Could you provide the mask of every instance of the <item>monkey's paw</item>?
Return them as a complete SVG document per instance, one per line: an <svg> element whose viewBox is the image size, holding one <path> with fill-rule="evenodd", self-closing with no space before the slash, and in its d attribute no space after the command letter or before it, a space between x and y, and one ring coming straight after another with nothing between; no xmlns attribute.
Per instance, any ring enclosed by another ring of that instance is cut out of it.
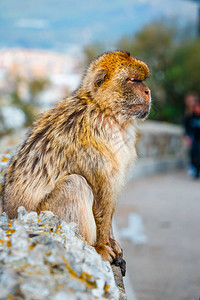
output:
<svg viewBox="0 0 200 300"><path fill-rule="evenodd" d="M108 261L112 264L116 265L116 266L120 267L122 275L123 276L125 276L126 270L126 263L124 259L123 258L123 254L122 250L119 245L115 240L110 238L110 243L105 245L106 244L99 244L95 246L96 251L100 254L103 260Z"/></svg>
<svg viewBox="0 0 200 300"><path fill-rule="evenodd" d="M116 255L116 256L121 255L121 256L123 255L122 250L120 246L116 240L110 237L109 240L110 246L113 250Z"/></svg>
<svg viewBox="0 0 200 300"><path fill-rule="evenodd" d="M112 263L117 266L119 266L121 270L122 276L125 276L126 272L126 262L123 258L123 251L119 245L117 241L111 238L110 239L110 244L112 248L116 255L115 254L115 258L114 258Z"/></svg>
<svg viewBox="0 0 200 300"><path fill-rule="evenodd" d="M116 255L112 248L108 245L102 244L97 244L95 247L96 250L98 254L100 254L103 260L106 261L106 260L110 262L111 263L113 262L116 257Z"/></svg>

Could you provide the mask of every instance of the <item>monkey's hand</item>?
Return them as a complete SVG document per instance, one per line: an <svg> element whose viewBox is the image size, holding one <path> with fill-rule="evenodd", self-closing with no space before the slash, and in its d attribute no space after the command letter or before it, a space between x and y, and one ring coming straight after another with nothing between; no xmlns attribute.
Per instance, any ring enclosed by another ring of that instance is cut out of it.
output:
<svg viewBox="0 0 200 300"><path fill-rule="evenodd" d="M109 243L105 244L97 244L95 247L96 251L101 255L102 259L106 261L106 260L120 267L122 275L123 276L125 276L126 270L126 263L124 259L123 260L123 255L122 250L116 240L110 238Z"/></svg>
<svg viewBox="0 0 200 300"><path fill-rule="evenodd" d="M110 244L112 248L116 255L115 258L114 258L112 263L117 266L119 266L121 270L122 276L125 276L126 272L126 262L123 258L123 251L118 243L115 239L111 238L110 239Z"/></svg>

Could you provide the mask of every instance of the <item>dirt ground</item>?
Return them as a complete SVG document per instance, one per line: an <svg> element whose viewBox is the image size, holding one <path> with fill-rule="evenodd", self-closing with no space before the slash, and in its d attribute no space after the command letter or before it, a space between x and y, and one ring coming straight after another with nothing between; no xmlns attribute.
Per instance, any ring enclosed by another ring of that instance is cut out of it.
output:
<svg viewBox="0 0 200 300"><path fill-rule="evenodd" d="M118 229L127 227L129 213L134 212L141 216L144 224L144 232L148 239L146 244L137 245L127 240L122 239L122 245L127 263L129 275L135 291L138 300L200 300L200 179L195 181L188 178L185 170L166 174L143 179L131 181L125 188L117 204L116 217L116 221Z"/></svg>

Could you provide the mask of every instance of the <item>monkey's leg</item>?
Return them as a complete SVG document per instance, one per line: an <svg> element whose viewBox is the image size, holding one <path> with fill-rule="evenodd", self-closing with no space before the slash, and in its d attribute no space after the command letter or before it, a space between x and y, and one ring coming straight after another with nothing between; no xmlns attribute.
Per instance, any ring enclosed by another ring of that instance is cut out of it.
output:
<svg viewBox="0 0 200 300"><path fill-rule="evenodd" d="M96 241L96 226L92 209L93 205L93 194L91 189L84 178L79 175L73 174L65 177L57 186L39 205L37 209L38 214L41 211L50 210L61 219L67 222L74 222L78 224L79 232L87 241L89 244L94 245Z"/></svg>
<svg viewBox="0 0 200 300"><path fill-rule="evenodd" d="M113 199L113 195L104 187L102 185L101 194L99 191L98 198L99 199L96 199L94 207L93 206L94 215L97 227L97 239L95 247L97 252L101 255L104 260L108 260L111 263L116 259L117 255L121 255L121 249L118 245L118 244L115 240L111 238L110 233L111 232L112 216L114 211L115 203Z"/></svg>

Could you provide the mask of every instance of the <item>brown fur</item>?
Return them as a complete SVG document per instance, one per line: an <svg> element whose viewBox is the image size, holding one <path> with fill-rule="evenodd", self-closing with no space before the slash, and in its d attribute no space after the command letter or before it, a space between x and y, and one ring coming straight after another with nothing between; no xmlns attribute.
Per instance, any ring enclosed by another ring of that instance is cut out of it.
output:
<svg viewBox="0 0 200 300"><path fill-rule="evenodd" d="M115 207L115 200L124 182L126 170L132 159L136 158L135 145L136 135L134 126L136 118L145 118L148 114L150 107L150 90L141 82L150 75L146 64L132 57L126 53L116 51L103 54L91 63L78 90L70 97L58 103L56 107L47 111L37 119L25 141L17 153L13 158L7 172L4 188L3 208L8 214L10 218L16 217L18 207L22 205L29 210L51 210L61 218L78 222L82 234L91 244L95 245L97 251L102 255L103 259L111 261L121 251L117 243L110 235L112 218ZM82 229L87 213L89 223ZM96 223L96 239L94 233L93 215ZM88 202L84 200L85 194L90 195ZM92 200L90 188L94 197L94 204ZM91 206L94 211L91 217ZM72 178L68 178L70 174L74 174ZM77 188L70 187L70 179L72 185ZM131 78L136 79L132 83Z"/></svg>

